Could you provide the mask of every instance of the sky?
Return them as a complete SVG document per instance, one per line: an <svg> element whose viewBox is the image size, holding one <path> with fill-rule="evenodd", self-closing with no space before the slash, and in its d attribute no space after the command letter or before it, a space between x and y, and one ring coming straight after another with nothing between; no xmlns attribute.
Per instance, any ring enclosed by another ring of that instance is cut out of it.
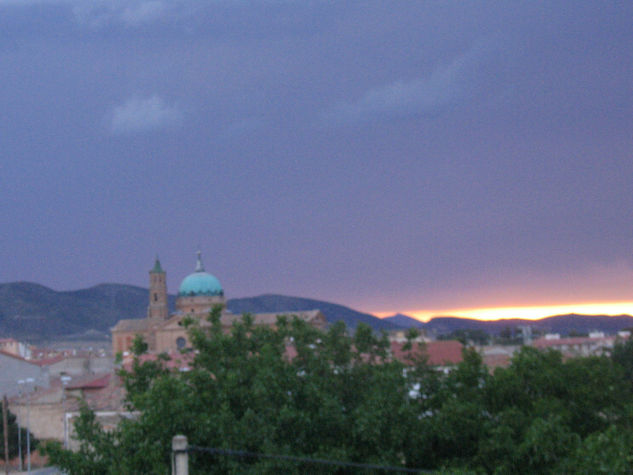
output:
<svg viewBox="0 0 633 475"><path fill-rule="evenodd" d="M145 286L156 254L167 272L170 293L195 266L195 252L201 249L207 270L219 278L229 298L275 293L327 300L381 315L402 312L423 317L461 310L526 307L623 303L609 312L633 307L633 1L526 1L112 0L0 0L0 282L33 281L57 290L73 290L107 282Z"/></svg>

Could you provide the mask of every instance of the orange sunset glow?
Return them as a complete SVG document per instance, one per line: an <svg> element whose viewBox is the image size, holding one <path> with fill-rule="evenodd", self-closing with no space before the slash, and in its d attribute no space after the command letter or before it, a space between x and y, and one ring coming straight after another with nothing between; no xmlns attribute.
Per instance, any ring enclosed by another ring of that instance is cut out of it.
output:
<svg viewBox="0 0 633 475"><path fill-rule="evenodd" d="M516 318L534 320L556 315L566 314L601 315L617 315L626 314L633 315L633 301L608 302L528 306L485 307L477 308L437 309L412 309L399 312L425 322L436 316L451 316L469 318L481 320L494 320L512 318ZM382 318L392 315L396 312L378 312L374 314Z"/></svg>

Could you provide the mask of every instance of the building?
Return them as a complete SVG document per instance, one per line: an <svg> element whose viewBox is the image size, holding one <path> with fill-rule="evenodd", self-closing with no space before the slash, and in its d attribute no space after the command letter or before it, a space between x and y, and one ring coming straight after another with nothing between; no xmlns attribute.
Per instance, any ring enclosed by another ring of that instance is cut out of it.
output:
<svg viewBox="0 0 633 475"><path fill-rule="evenodd" d="M618 335L605 335L601 332L590 333L588 337L571 337L561 338L559 334L549 334L542 338L535 340L532 344L533 347L543 350L552 349L560 352L566 357L573 357L601 355L610 352L613 348L615 344L629 338L630 334L627 332L619 332Z"/></svg>
<svg viewBox="0 0 633 475"><path fill-rule="evenodd" d="M200 251L198 251L197 260L194 272L184 278L179 287L176 303L176 313L169 315L166 275L157 257L153 268L149 272L149 303L146 317L142 319L128 319L119 321L112 329L112 341L114 353L125 353L129 351L136 335L140 335L147 342L150 351L160 353L186 348L189 344L187 331L181 321L188 316L199 319L201 326L210 325L205 318L211 309L218 305L222 307L221 323L227 331L235 321L242 316L233 314L225 308L224 290L216 277L205 271ZM288 314L302 319L317 328L325 329L327 322L323 313L318 310L310 310ZM278 314L252 314L254 325L275 325Z"/></svg>
<svg viewBox="0 0 633 475"><path fill-rule="evenodd" d="M19 356L0 350L0 394L11 396L23 392L33 390L34 387L49 387L49 373L47 368L40 365L35 362L27 360Z"/></svg>
<svg viewBox="0 0 633 475"><path fill-rule="evenodd" d="M47 368L51 378L59 377L63 375L74 377L85 376L112 372L114 368L114 363L112 358L105 355L95 354L90 351L74 351L70 354L61 353L55 357L39 360L33 360L37 364Z"/></svg>
<svg viewBox="0 0 633 475"><path fill-rule="evenodd" d="M397 330L392 330L388 332L388 337L390 342L406 343L408 340L408 336L410 329L399 329ZM418 336L413 341L420 342L430 342L431 340L424 329L418 329L414 329L418 332Z"/></svg>
<svg viewBox="0 0 633 475"><path fill-rule="evenodd" d="M74 426L74 419L79 416L81 407L84 403L94 411L98 421L105 429L112 429L122 417L132 417L126 408L124 400L125 392L123 385L118 376L112 373L107 373L98 375L87 375L75 378L67 376L51 379L49 386L45 388L39 387L34 391L11 398L9 408L17 417L22 427L28 427L35 437L42 440L54 440L63 441L71 447L75 447L72 437Z"/></svg>
<svg viewBox="0 0 633 475"><path fill-rule="evenodd" d="M462 352L464 347L461 342L454 340L441 341L414 342L409 350L405 350L405 343L397 341L390 341L390 353L393 358L406 364L412 364L418 358L425 359L427 364L438 370L445 372L449 371L463 360Z"/></svg>
<svg viewBox="0 0 633 475"><path fill-rule="evenodd" d="M26 343L20 342L12 338L2 338L0 341L0 350L9 353L19 356L25 359L29 359L32 357L31 350L30 346Z"/></svg>

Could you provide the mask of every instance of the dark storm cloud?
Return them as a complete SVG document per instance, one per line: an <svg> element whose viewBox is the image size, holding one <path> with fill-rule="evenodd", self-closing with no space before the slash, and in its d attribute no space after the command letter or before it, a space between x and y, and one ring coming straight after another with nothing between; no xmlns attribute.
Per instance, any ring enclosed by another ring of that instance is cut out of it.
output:
<svg viewBox="0 0 633 475"><path fill-rule="evenodd" d="M633 267L630 186L633 171L631 125L633 95L632 2L421 2L161 1L0 0L0 141L3 160L0 187L4 204L1 281L32 280L64 290L111 280L145 285L145 271L158 251L169 273L171 289L192 269L195 249L200 243L209 269L221 278L229 296L276 292L326 298L369 308L443 304L457 306L463 295L507 298L522 293L529 296L606 295L607 277ZM589 282L592 272L601 276L594 290Z"/></svg>

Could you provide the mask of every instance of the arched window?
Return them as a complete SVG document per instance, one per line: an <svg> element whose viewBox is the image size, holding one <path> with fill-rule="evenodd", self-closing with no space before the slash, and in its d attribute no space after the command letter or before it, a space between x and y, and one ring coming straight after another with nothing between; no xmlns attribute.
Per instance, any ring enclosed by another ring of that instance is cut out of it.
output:
<svg viewBox="0 0 633 475"><path fill-rule="evenodd" d="M178 337L176 340L176 344L178 349L183 349L185 346L186 345L186 341L184 337Z"/></svg>

